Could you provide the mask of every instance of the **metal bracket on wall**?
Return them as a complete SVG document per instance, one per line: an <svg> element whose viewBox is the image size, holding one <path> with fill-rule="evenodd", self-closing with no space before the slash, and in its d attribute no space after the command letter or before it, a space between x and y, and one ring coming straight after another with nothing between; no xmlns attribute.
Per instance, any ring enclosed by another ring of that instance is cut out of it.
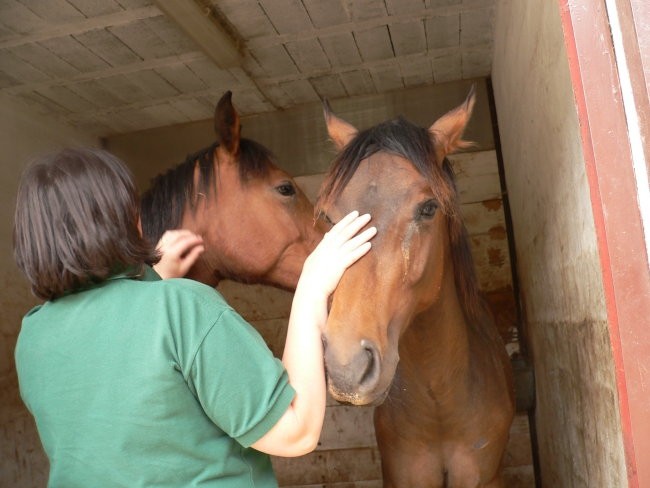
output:
<svg viewBox="0 0 650 488"><path fill-rule="evenodd" d="M516 355L510 358L513 370L516 410L518 412L525 412L534 408L535 402L535 381L533 368L527 358L521 355Z"/></svg>

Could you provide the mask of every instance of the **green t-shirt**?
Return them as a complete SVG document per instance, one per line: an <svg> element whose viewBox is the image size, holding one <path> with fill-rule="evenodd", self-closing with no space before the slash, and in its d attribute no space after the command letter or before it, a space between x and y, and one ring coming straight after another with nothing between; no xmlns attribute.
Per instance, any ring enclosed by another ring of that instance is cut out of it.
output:
<svg viewBox="0 0 650 488"><path fill-rule="evenodd" d="M48 302L31 310L24 318L15 353L21 396L36 420L38 431L50 462L49 487L127 487L277 487L269 457L248 447L264 435L282 417L295 395L281 362L274 357L259 334L247 323L212 288L193 281L181 279L161 280L149 267L141 280L118 276L94 287Z"/></svg>

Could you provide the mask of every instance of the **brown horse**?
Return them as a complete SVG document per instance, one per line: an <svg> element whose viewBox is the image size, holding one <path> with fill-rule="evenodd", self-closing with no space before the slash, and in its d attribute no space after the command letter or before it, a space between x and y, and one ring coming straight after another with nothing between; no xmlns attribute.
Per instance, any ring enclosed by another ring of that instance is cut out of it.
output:
<svg viewBox="0 0 650 488"><path fill-rule="evenodd" d="M152 242L157 242L167 229L187 228L204 237L205 251L186 276L215 287L223 278L241 282L266 284L289 290L295 289L305 259L323 236L325 225L314 222L313 206L291 177L274 163L272 154L267 148L257 142L240 137L240 119L231 102L231 92L226 92L216 106L214 121L218 142L187 158L185 162L156 177L142 197L141 210L144 235Z"/></svg>
<svg viewBox="0 0 650 488"><path fill-rule="evenodd" d="M336 400L357 405L379 404L375 411L375 427L385 487L445 487L466 488L502 486L501 465L514 412L511 369L505 348L488 311L480 297L453 176L447 154L467 144L461 137L475 101L473 89L465 102L436 121L428 130L414 125L401 118L386 122L361 132L332 114L326 103L325 111L328 133L340 150L322 187L317 208L328 220L336 221L353 209L370 213L378 232L371 251L345 272L332 298L331 311L323 334L329 391Z"/></svg>

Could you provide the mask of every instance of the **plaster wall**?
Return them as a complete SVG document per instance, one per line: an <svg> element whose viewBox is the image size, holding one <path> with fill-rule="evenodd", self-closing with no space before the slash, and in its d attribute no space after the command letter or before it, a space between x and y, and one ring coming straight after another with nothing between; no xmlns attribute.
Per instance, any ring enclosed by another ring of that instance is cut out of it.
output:
<svg viewBox="0 0 650 488"><path fill-rule="evenodd" d="M23 276L13 261L12 248L12 229L17 187L22 171L31 159L41 153L52 151L65 146L99 146L99 140L92 135L68 127L26 108L13 99L0 96L0 146L3 150L0 154L0 170L3 176L0 180L0 486L10 486L16 488L46 486L49 466L41 446L32 417L23 405L19 395L14 360L14 348L23 315L38 302L31 293Z"/></svg>
<svg viewBox="0 0 650 488"><path fill-rule="evenodd" d="M627 482L616 386L596 237L579 127L562 30L558 2L499 0L497 4L492 77L508 193L511 205L517 264L528 345L534 365L536 381L536 428L542 486L626 486Z"/></svg>

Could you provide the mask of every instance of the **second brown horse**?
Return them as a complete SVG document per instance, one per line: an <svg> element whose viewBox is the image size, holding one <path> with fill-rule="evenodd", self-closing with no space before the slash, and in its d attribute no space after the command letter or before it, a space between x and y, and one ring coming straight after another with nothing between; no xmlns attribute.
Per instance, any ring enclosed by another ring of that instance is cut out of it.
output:
<svg viewBox="0 0 650 488"><path fill-rule="evenodd" d="M514 412L511 370L506 350L479 293L452 172L446 155L466 144L461 138L476 98L472 91L464 103L439 119L428 129L417 127L401 118L386 122L361 132L332 114L326 104L327 130L340 151L323 185L317 209L333 222L353 210L370 213L378 232L370 252L345 272L334 294L324 334L329 391L336 400L357 405L376 404L375 425L385 488L502 487L501 465Z"/></svg>
<svg viewBox="0 0 650 488"><path fill-rule="evenodd" d="M266 147L255 141L240 137L240 118L232 104L230 92L226 92L216 105L214 121L217 142L191 156L187 160L155 178L150 187L143 195L141 206L143 233L152 242L157 242L166 230L182 228L188 229L202 236L205 244L205 251L186 276L214 287L224 278L249 284L260 283L288 290L294 290L306 258L322 238L325 228L322 222L314 222L312 205L293 179L276 165L272 154Z"/></svg>

